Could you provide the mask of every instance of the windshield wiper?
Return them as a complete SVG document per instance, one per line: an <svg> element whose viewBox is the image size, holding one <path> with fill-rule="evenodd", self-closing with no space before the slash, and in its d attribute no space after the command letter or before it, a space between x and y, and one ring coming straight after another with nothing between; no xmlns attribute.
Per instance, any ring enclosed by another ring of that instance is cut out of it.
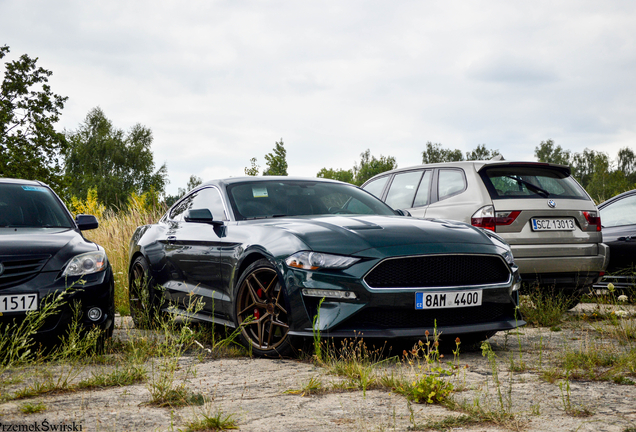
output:
<svg viewBox="0 0 636 432"><path fill-rule="evenodd" d="M528 189L544 197L548 197L550 194L548 191L542 188L522 179L513 176L507 175L504 176L511 179L512 179L516 181L520 184L521 184L525 185Z"/></svg>

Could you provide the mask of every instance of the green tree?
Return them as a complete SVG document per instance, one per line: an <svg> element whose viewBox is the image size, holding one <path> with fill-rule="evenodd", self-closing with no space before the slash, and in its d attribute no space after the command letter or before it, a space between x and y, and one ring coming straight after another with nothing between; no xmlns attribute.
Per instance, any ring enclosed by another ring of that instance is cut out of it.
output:
<svg viewBox="0 0 636 432"><path fill-rule="evenodd" d="M337 169L338 170L323 168L315 175L319 178L323 178L336 180L349 183L354 183L354 177L353 170L349 170Z"/></svg>
<svg viewBox="0 0 636 432"><path fill-rule="evenodd" d="M53 93L47 82L52 72L36 65L37 59L24 54L17 60L5 63L5 70L0 92L0 177L11 177L44 181L59 191L63 186L61 153L66 149L67 143L63 134L54 130L54 124L59 121L59 116L68 98ZM8 46L1 46L0 51L0 60L10 51Z"/></svg>
<svg viewBox="0 0 636 432"><path fill-rule="evenodd" d="M453 150L442 148L442 145L439 143L431 143L430 141L426 143L426 149L422 153L422 164L439 163L446 162L463 161L464 159L462 152L458 149Z"/></svg>
<svg viewBox="0 0 636 432"><path fill-rule="evenodd" d="M286 159L286 151L284 147L283 139L281 138L280 142L276 142L272 153L265 155L265 158L267 162L267 166L263 173L264 176L287 176L287 169L288 167Z"/></svg>
<svg viewBox="0 0 636 432"><path fill-rule="evenodd" d="M66 153L66 174L69 184L69 194L80 197L86 196L90 188L95 188L100 202L111 208L124 206L133 192L139 195L148 192L163 194L167 181L167 169L165 163L156 172L151 147L153 139L151 129L136 123L127 134L113 126L112 122L106 117L101 109L98 107L91 110L77 130L68 132L66 137L69 143Z"/></svg>
<svg viewBox="0 0 636 432"><path fill-rule="evenodd" d="M500 154L498 150L491 150L486 148L485 144L481 144L476 147L472 152L466 152L466 160L469 161L484 160L488 160L496 156L499 156Z"/></svg>
<svg viewBox="0 0 636 432"><path fill-rule="evenodd" d="M397 164L395 158L391 156L386 157L382 156L378 159L371 155L369 148L365 152L361 153L361 157L360 164L355 164L353 168L354 178L354 184L360 186L367 180L380 173L397 168Z"/></svg>
<svg viewBox="0 0 636 432"><path fill-rule="evenodd" d="M618 158L618 169L622 171L626 174L630 174L636 171L636 155L632 149L626 147L619 150L617 158Z"/></svg>
<svg viewBox="0 0 636 432"><path fill-rule="evenodd" d="M598 175L603 175L603 173L609 172L610 162L609 156L607 153L594 151L586 148L582 153L575 153L572 158L571 165L572 174L586 190L592 179L594 173L598 171Z"/></svg>
<svg viewBox="0 0 636 432"><path fill-rule="evenodd" d="M541 142L535 149L535 157L538 162L561 164L562 165L570 165L572 161L572 156L570 150L565 150L559 145L555 145L553 139L549 139Z"/></svg>
<svg viewBox="0 0 636 432"><path fill-rule="evenodd" d="M251 167L245 167L244 169L245 175L250 176L258 176L260 168L260 167L257 163L257 157L256 159L255 157L250 159Z"/></svg>
<svg viewBox="0 0 636 432"><path fill-rule="evenodd" d="M634 183L633 185L621 170L611 170L609 159L605 153L597 152L593 162L593 167L589 175L589 179L584 187L597 204L634 187Z"/></svg>

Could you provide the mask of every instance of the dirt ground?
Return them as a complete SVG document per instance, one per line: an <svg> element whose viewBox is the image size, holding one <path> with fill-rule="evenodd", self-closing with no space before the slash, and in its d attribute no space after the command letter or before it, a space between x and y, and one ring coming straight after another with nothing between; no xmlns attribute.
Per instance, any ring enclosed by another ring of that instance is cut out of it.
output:
<svg viewBox="0 0 636 432"><path fill-rule="evenodd" d="M46 408L42 412L26 415L20 409L27 400L0 402L0 430L23 430L7 429L8 425L39 425L41 431L46 423L49 427L65 425L67 430L98 431L171 431L186 430L188 422L203 415L232 414L241 431L336 431L340 430L381 431L426 430L422 425L462 414L437 405L410 404L403 396L383 390L336 392L307 396L284 393L288 390L302 388L310 379L319 380L326 386L342 379L311 363L288 359L273 360L248 358L210 359L191 356L179 359L182 368L192 367L196 374L188 379L191 390L205 396L207 401L204 405L178 408L156 408L145 404L150 398L147 383L122 387L41 396L27 401L31 404L42 403ZM489 340L497 357L499 386L495 381L491 365L479 350L461 353L459 359L462 368L449 380L462 390L452 395L458 401L479 402L481 407L497 410L501 399L506 404L510 401L516 420L503 424L481 423L459 426L449 430L476 431L518 430L531 431L636 431L636 384L621 385L610 381L571 380L569 395L562 380L550 383L540 377L541 372L554 367L554 359L566 349L576 350L581 344L603 350L609 342L600 337L593 324L573 327L564 326L560 332L546 328L522 328L520 332L509 334L501 332ZM114 337L123 337L130 332L128 321L119 319ZM571 314L591 313L595 305L580 305ZM511 372L511 362L518 363L522 360L527 366L523 372ZM565 411L567 402L579 412L588 412L587 416L575 416ZM392 365L396 373L412 373L406 365ZM11 392L17 385L6 384L0 387L0 393ZM452 362L452 353L445 361ZM91 375L88 369L83 375Z"/></svg>

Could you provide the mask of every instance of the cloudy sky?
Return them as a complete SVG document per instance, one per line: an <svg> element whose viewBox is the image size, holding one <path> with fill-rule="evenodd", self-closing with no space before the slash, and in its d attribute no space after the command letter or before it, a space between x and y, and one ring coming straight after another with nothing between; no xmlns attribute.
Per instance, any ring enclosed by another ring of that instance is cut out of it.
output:
<svg viewBox="0 0 636 432"><path fill-rule="evenodd" d="M535 147L543 140L552 139L564 148L577 152L587 148L604 151L614 158L619 148L636 148L636 1L609 1L414 1L170 1L0 0L0 44L12 48L7 61L25 53L39 58L38 64L54 72L50 82L54 92L69 97L58 127L75 130L91 108L99 106L118 128L126 129L139 122L153 130L156 166L167 163L170 181L169 194L184 186L192 173L205 179L241 175L253 156L265 167L264 154L271 152L277 140L284 139L290 175L314 176L322 167L350 169L367 148L374 155L395 156L400 167L418 164L427 140L467 152L481 144L500 151L507 159L532 160Z"/></svg>

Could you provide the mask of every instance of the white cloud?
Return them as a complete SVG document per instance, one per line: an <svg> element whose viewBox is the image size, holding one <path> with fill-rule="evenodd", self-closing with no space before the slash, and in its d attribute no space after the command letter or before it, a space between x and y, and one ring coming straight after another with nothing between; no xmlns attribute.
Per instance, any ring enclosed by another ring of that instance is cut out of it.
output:
<svg viewBox="0 0 636 432"><path fill-rule="evenodd" d="M636 127L636 4L630 1L507 2L357 1L298 2L290 1L174 1L102 2L23 0L1 0L0 5L0 43L10 45L13 57L23 53L39 57L39 64L55 72L51 82L54 91L69 97L60 126L74 129L92 107L100 106L117 127L126 129L139 122L153 129L156 164L168 163L172 194L185 185L191 173L205 178L242 175L251 157L257 157L260 166L281 136L285 143L291 175L314 175L321 167L350 168L364 150L396 157L401 167L419 163L426 140L467 151L482 143L501 152L509 159L531 159L538 142L550 138L566 149L581 151L586 147L614 153L623 146L635 147Z"/></svg>

